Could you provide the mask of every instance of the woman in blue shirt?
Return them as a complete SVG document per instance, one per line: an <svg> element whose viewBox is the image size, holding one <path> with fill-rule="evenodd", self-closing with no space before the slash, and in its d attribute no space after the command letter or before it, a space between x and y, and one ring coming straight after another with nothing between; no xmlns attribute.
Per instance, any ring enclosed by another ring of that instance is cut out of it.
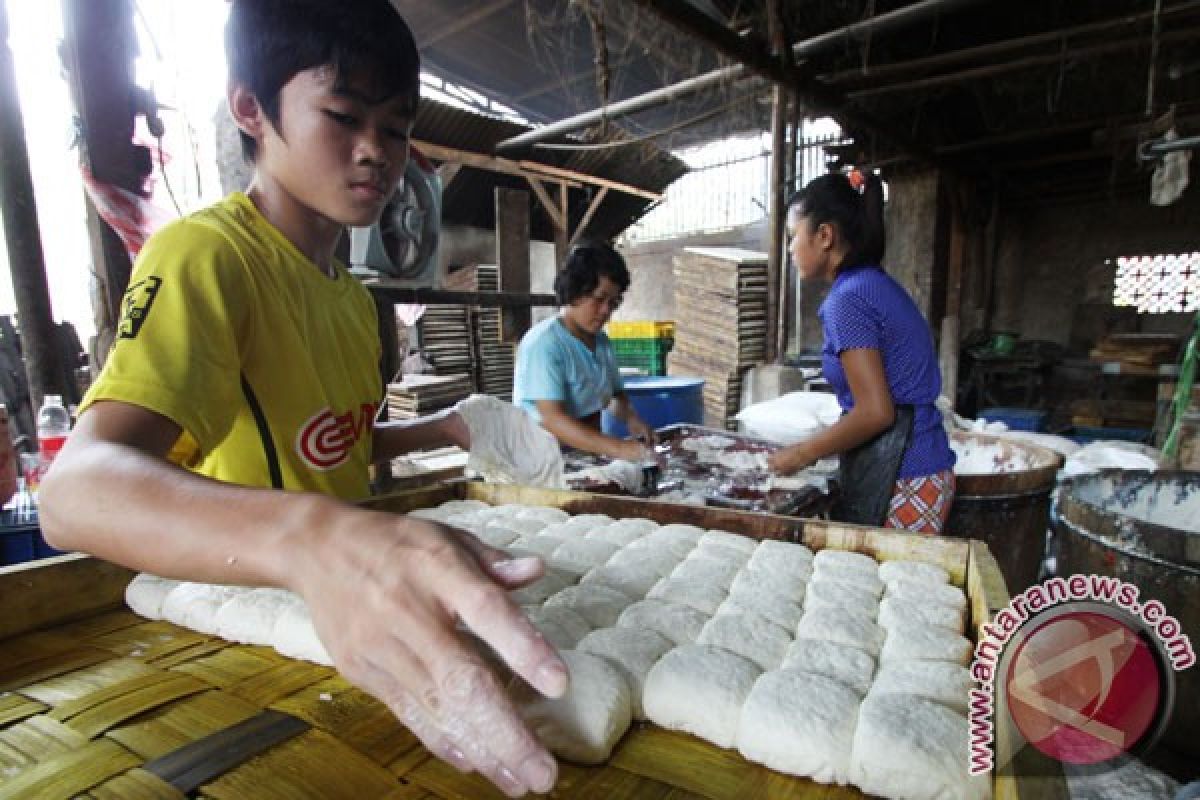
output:
<svg viewBox="0 0 1200 800"><path fill-rule="evenodd" d="M954 457L935 402L942 388L931 329L909 294L880 267L884 246L882 185L876 176L862 178L855 172L855 181L843 174L828 174L812 181L790 199L788 215L789 251L802 278L823 278L833 284L819 312L824 332L823 368L844 412L837 424L811 438L772 454L771 469L787 475L831 454L841 456L841 499L833 514L843 521L941 534L954 496Z"/></svg>
<svg viewBox="0 0 1200 800"><path fill-rule="evenodd" d="M523 338L517 352L514 380L514 401L567 446L613 458L639 462L653 458L654 432L637 414L625 393L611 343L602 329L621 302L631 280L624 259L607 243L593 242L573 247L555 280L556 297L561 306L559 314L532 327ZM621 439L601 433L601 412L607 408L624 422L633 439Z"/></svg>

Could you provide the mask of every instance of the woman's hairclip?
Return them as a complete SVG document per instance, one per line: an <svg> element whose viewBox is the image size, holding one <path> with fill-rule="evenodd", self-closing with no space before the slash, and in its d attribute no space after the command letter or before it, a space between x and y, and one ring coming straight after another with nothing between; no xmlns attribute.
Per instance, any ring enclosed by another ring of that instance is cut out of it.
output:
<svg viewBox="0 0 1200 800"><path fill-rule="evenodd" d="M847 179L853 189L861 194L864 190L867 180L865 174L856 168L850 170L847 174Z"/></svg>

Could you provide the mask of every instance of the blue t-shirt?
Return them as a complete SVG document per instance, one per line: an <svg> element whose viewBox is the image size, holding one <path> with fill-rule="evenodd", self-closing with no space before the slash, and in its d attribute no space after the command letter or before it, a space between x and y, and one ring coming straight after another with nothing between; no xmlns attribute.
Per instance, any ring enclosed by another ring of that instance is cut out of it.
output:
<svg viewBox="0 0 1200 800"><path fill-rule="evenodd" d="M592 415L604 409L615 394L624 391L611 342L604 332L597 333L595 351L590 349L567 330L560 317L556 315L533 326L522 339L516 354L513 402L540 422L541 417L534 402L538 400L551 400L563 403L566 411L571 417L578 419Z"/></svg>
<svg viewBox="0 0 1200 800"><path fill-rule="evenodd" d="M912 478L932 474L952 467L955 461L935 402L941 390L941 379L931 332L925 319L903 287L879 267L859 266L840 272L818 312L824 327L823 369L825 377L833 387L842 410L849 411L855 404L839 356L845 350L869 348L880 351L886 380L894 403L914 406L913 431L898 474L898 478Z"/></svg>

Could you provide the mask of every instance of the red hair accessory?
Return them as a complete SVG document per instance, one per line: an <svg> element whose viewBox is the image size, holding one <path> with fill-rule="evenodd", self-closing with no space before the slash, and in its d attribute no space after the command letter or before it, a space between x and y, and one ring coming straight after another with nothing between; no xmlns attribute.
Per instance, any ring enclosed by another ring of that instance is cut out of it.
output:
<svg viewBox="0 0 1200 800"><path fill-rule="evenodd" d="M852 188L861 193L865 187L866 181L865 175L859 169L851 169L847 175L847 178Z"/></svg>

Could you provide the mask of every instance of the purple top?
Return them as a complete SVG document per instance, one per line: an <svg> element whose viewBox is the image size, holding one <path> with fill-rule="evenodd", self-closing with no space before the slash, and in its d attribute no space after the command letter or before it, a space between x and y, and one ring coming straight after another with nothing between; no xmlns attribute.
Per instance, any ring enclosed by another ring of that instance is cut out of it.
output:
<svg viewBox="0 0 1200 800"><path fill-rule="evenodd" d="M932 474L953 467L955 460L935 402L941 390L941 378L932 337L928 324L904 288L879 267L861 265L839 273L818 312L824 327L823 369L825 378L832 384L843 411L849 411L855 404L839 356L845 350L868 348L880 350L886 380L894 403L912 405L914 409L913 431L898 474L898 478L912 478Z"/></svg>

